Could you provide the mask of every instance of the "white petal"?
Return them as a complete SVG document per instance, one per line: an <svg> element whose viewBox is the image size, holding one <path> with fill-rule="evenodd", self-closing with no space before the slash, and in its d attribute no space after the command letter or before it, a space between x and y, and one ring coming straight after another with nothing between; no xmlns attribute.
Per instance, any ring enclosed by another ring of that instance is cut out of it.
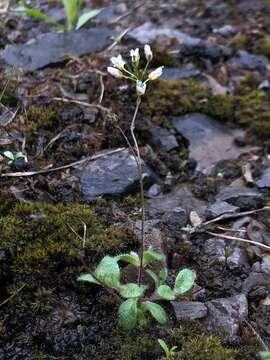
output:
<svg viewBox="0 0 270 360"><path fill-rule="evenodd" d="M123 76L120 70L116 68L112 67L107 67L107 71L113 76L117 78L121 78Z"/></svg>
<svg viewBox="0 0 270 360"><path fill-rule="evenodd" d="M158 68L157 69L149 74L148 78L151 82L152 81L158 78L162 75L163 67L163 66Z"/></svg>
<svg viewBox="0 0 270 360"><path fill-rule="evenodd" d="M148 61L152 60L153 56L153 55L150 45L146 44L144 47L145 56Z"/></svg>

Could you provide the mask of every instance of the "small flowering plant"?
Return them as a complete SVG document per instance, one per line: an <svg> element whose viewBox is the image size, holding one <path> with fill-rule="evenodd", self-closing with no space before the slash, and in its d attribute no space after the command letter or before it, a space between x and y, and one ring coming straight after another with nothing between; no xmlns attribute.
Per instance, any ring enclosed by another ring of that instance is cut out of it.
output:
<svg viewBox="0 0 270 360"><path fill-rule="evenodd" d="M130 127L130 131L134 145L134 150L127 139L127 141L136 160L140 182L141 208L141 239L140 254L133 252L127 254L123 254L113 257L109 256L105 256L98 265L95 271L80 276L78 280L97 284L113 292L121 302L118 312L119 325L124 329L130 330L139 325L144 325L147 321L147 313L151 315L155 320L161 324L167 323L167 316L164 308L155 302L160 301L168 301L175 300L179 296L190 290L193 285L195 280L195 276L194 272L188 269L183 269L176 275L174 286L170 287L166 282L168 277L168 268L162 268L158 273L153 270L153 262L165 262L165 255L150 249L144 249L145 227L145 215L144 192L142 165L141 157L137 139L134 132L135 128L135 123L141 102L142 95L145 95L148 83L155 80L161 76L163 67L159 67L155 70L147 74L148 68L153 58L153 54L149 45L145 45L144 50L146 65L141 68L140 59L141 61L139 48L134 49L130 51L131 62L127 64L120 54L116 57L111 58L112 65L107 68L108 72L114 77L127 79L135 83L137 99L134 113ZM132 283L122 284L120 280L121 278L121 270L119 263L125 262L135 267L138 271L138 276L137 283ZM142 273L147 275L156 286L153 292L149 291L148 284L142 284Z"/></svg>
<svg viewBox="0 0 270 360"><path fill-rule="evenodd" d="M130 50L131 62L131 67L124 61L121 54L116 57L112 57L111 60L113 67L109 66L107 69L109 73L113 76L117 78L123 78L128 79L136 83L136 87L137 95L140 96L144 95L146 91L147 83L150 81L154 81L162 75L163 66L159 67L148 75L146 75L147 70L153 58L153 54L151 49L149 45L145 45L144 52L146 60L146 65L142 70L140 67L140 54L138 48Z"/></svg>

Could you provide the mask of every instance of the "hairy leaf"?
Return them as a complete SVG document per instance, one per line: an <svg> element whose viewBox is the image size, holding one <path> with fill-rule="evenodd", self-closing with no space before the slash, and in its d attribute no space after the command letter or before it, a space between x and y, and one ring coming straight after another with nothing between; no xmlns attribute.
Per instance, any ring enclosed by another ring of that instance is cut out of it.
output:
<svg viewBox="0 0 270 360"><path fill-rule="evenodd" d="M122 286L121 287L120 291L120 295L125 298L133 298L140 297L143 295L146 288L146 286L141 286L141 287L134 283L129 283Z"/></svg>
<svg viewBox="0 0 270 360"><path fill-rule="evenodd" d="M270 352L263 351L265 352L261 352L259 353L262 360L270 360Z"/></svg>
<svg viewBox="0 0 270 360"><path fill-rule="evenodd" d="M138 254L134 252L129 253L131 254L126 254L118 255L117 258L118 260L126 262L131 264L137 267L138 267L140 263Z"/></svg>
<svg viewBox="0 0 270 360"><path fill-rule="evenodd" d="M143 264L145 265L155 261L164 261L166 259L164 254L161 254L155 251L151 250L147 250L144 252L143 259Z"/></svg>
<svg viewBox="0 0 270 360"><path fill-rule="evenodd" d="M156 291L157 295L162 299L172 301L170 300L175 300L175 295L171 288L167 285L162 285L158 287Z"/></svg>
<svg viewBox="0 0 270 360"><path fill-rule="evenodd" d="M163 325L166 324L167 320L167 316L165 310L159 305L155 303L149 301L145 301L142 305L142 309L145 311L149 311L154 318L161 324Z"/></svg>
<svg viewBox="0 0 270 360"><path fill-rule="evenodd" d="M115 257L105 256L101 261L97 267L95 271L95 275L97 279L101 281L103 283L112 288L118 288L120 284L120 270L118 265L117 260Z"/></svg>
<svg viewBox="0 0 270 360"><path fill-rule="evenodd" d="M118 319L120 327L124 329L125 330L130 330L134 328L136 326L137 322L137 316L138 312L137 305L137 299L128 299L121 304L118 310Z"/></svg>
<svg viewBox="0 0 270 360"><path fill-rule="evenodd" d="M164 284L167 279L168 275L168 269L166 268L162 268L160 271L159 275L160 279L160 283L163 284Z"/></svg>
<svg viewBox="0 0 270 360"><path fill-rule="evenodd" d="M159 285L159 279L157 275L151 270L149 269L147 269L145 270L147 274L151 277L155 284L156 289Z"/></svg>
<svg viewBox="0 0 270 360"><path fill-rule="evenodd" d="M97 280L95 280L95 278L90 274L84 274L78 277L78 281L85 281L93 283L99 284Z"/></svg>
<svg viewBox="0 0 270 360"><path fill-rule="evenodd" d="M100 9L96 9L87 12L81 15L78 20L76 27L76 30L79 29L85 25L86 23L99 14L101 10Z"/></svg>
<svg viewBox="0 0 270 360"><path fill-rule="evenodd" d="M187 269L182 269L178 274L175 280L174 291L179 294L182 294L186 292L191 289L194 284L196 276L195 275L191 270Z"/></svg>

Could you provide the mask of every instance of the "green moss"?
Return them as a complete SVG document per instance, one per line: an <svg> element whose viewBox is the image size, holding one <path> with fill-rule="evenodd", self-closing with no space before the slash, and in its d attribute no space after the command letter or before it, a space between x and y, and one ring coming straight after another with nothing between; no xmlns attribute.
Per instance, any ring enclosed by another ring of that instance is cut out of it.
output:
<svg viewBox="0 0 270 360"><path fill-rule="evenodd" d="M270 36L268 35L264 37L261 41L259 47L259 49L258 49L260 53L266 55L266 56L270 56Z"/></svg>
<svg viewBox="0 0 270 360"><path fill-rule="evenodd" d="M154 55L153 64L151 65L156 66L175 67L181 67L182 65L181 61L168 53L167 51L155 51L154 49Z"/></svg>
<svg viewBox="0 0 270 360"><path fill-rule="evenodd" d="M245 48L248 42L247 36L245 34L241 33L239 33L232 39L231 44L232 49L236 51L237 50Z"/></svg>
<svg viewBox="0 0 270 360"><path fill-rule="evenodd" d="M36 135L41 131L45 132L48 131L54 130L58 124L58 108L54 105L46 106L39 107L37 106L30 106L27 110L27 127L26 132L27 140L31 142Z"/></svg>
<svg viewBox="0 0 270 360"><path fill-rule="evenodd" d="M17 203L15 207L0 217L0 240L1 248L6 254L8 258L8 268L5 268L5 274L0 273L0 277L13 280L6 283L7 296L16 293L21 286L25 286L20 295L21 303L17 306L28 306L37 309L44 307L46 295L53 285L59 281L59 276L68 269L74 273L75 278L82 270L82 264L78 257L78 253L84 251L86 263L94 263L106 254L112 254L128 250L135 243L135 236L131 230L120 229L111 225L106 225L90 206L77 204L72 205L26 204ZM84 246L82 241L84 224L88 227ZM12 300L16 301L17 296Z"/></svg>
<svg viewBox="0 0 270 360"><path fill-rule="evenodd" d="M167 115L173 116L182 115L191 112L200 111L202 108L202 102L209 94L209 90L191 80L182 81L178 80L167 80L165 81L161 80L155 83L155 86L151 87L144 103L143 104L143 112L151 116L154 120L165 119Z"/></svg>
<svg viewBox="0 0 270 360"><path fill-rule="evenodd" d="M233 96L227 95L216 95L214 96L210 96L209 100L207 102L204 107L204 112L209 115L219 119L222 120L228 121L232 121L234 117L234 101Z"/></svg>

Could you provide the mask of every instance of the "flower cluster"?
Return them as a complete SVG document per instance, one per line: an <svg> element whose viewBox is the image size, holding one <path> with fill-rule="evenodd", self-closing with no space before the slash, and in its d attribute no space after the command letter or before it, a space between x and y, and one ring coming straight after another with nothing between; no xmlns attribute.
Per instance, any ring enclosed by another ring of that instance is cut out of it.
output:
<svg viewBox="0 0 270 360"><path fill-rule="evenodd" d="M144 68L140 70L140 52L138 48L130 50L131 65L127 64L120 53L117 57L111 57L111 63L114 65L108 67L107 70L111 75L117 78L123 78L131 80L136 83L136 87L137 95L140 96L144 95L146 91L147 83L154 80L158 78L162 75L163 67L159 67L155 70L151 72L147 77L146 74L147 69L153 58L153 54L150 46L145 44L144 49L144 53L146 60L146 64Z"/></svg>

